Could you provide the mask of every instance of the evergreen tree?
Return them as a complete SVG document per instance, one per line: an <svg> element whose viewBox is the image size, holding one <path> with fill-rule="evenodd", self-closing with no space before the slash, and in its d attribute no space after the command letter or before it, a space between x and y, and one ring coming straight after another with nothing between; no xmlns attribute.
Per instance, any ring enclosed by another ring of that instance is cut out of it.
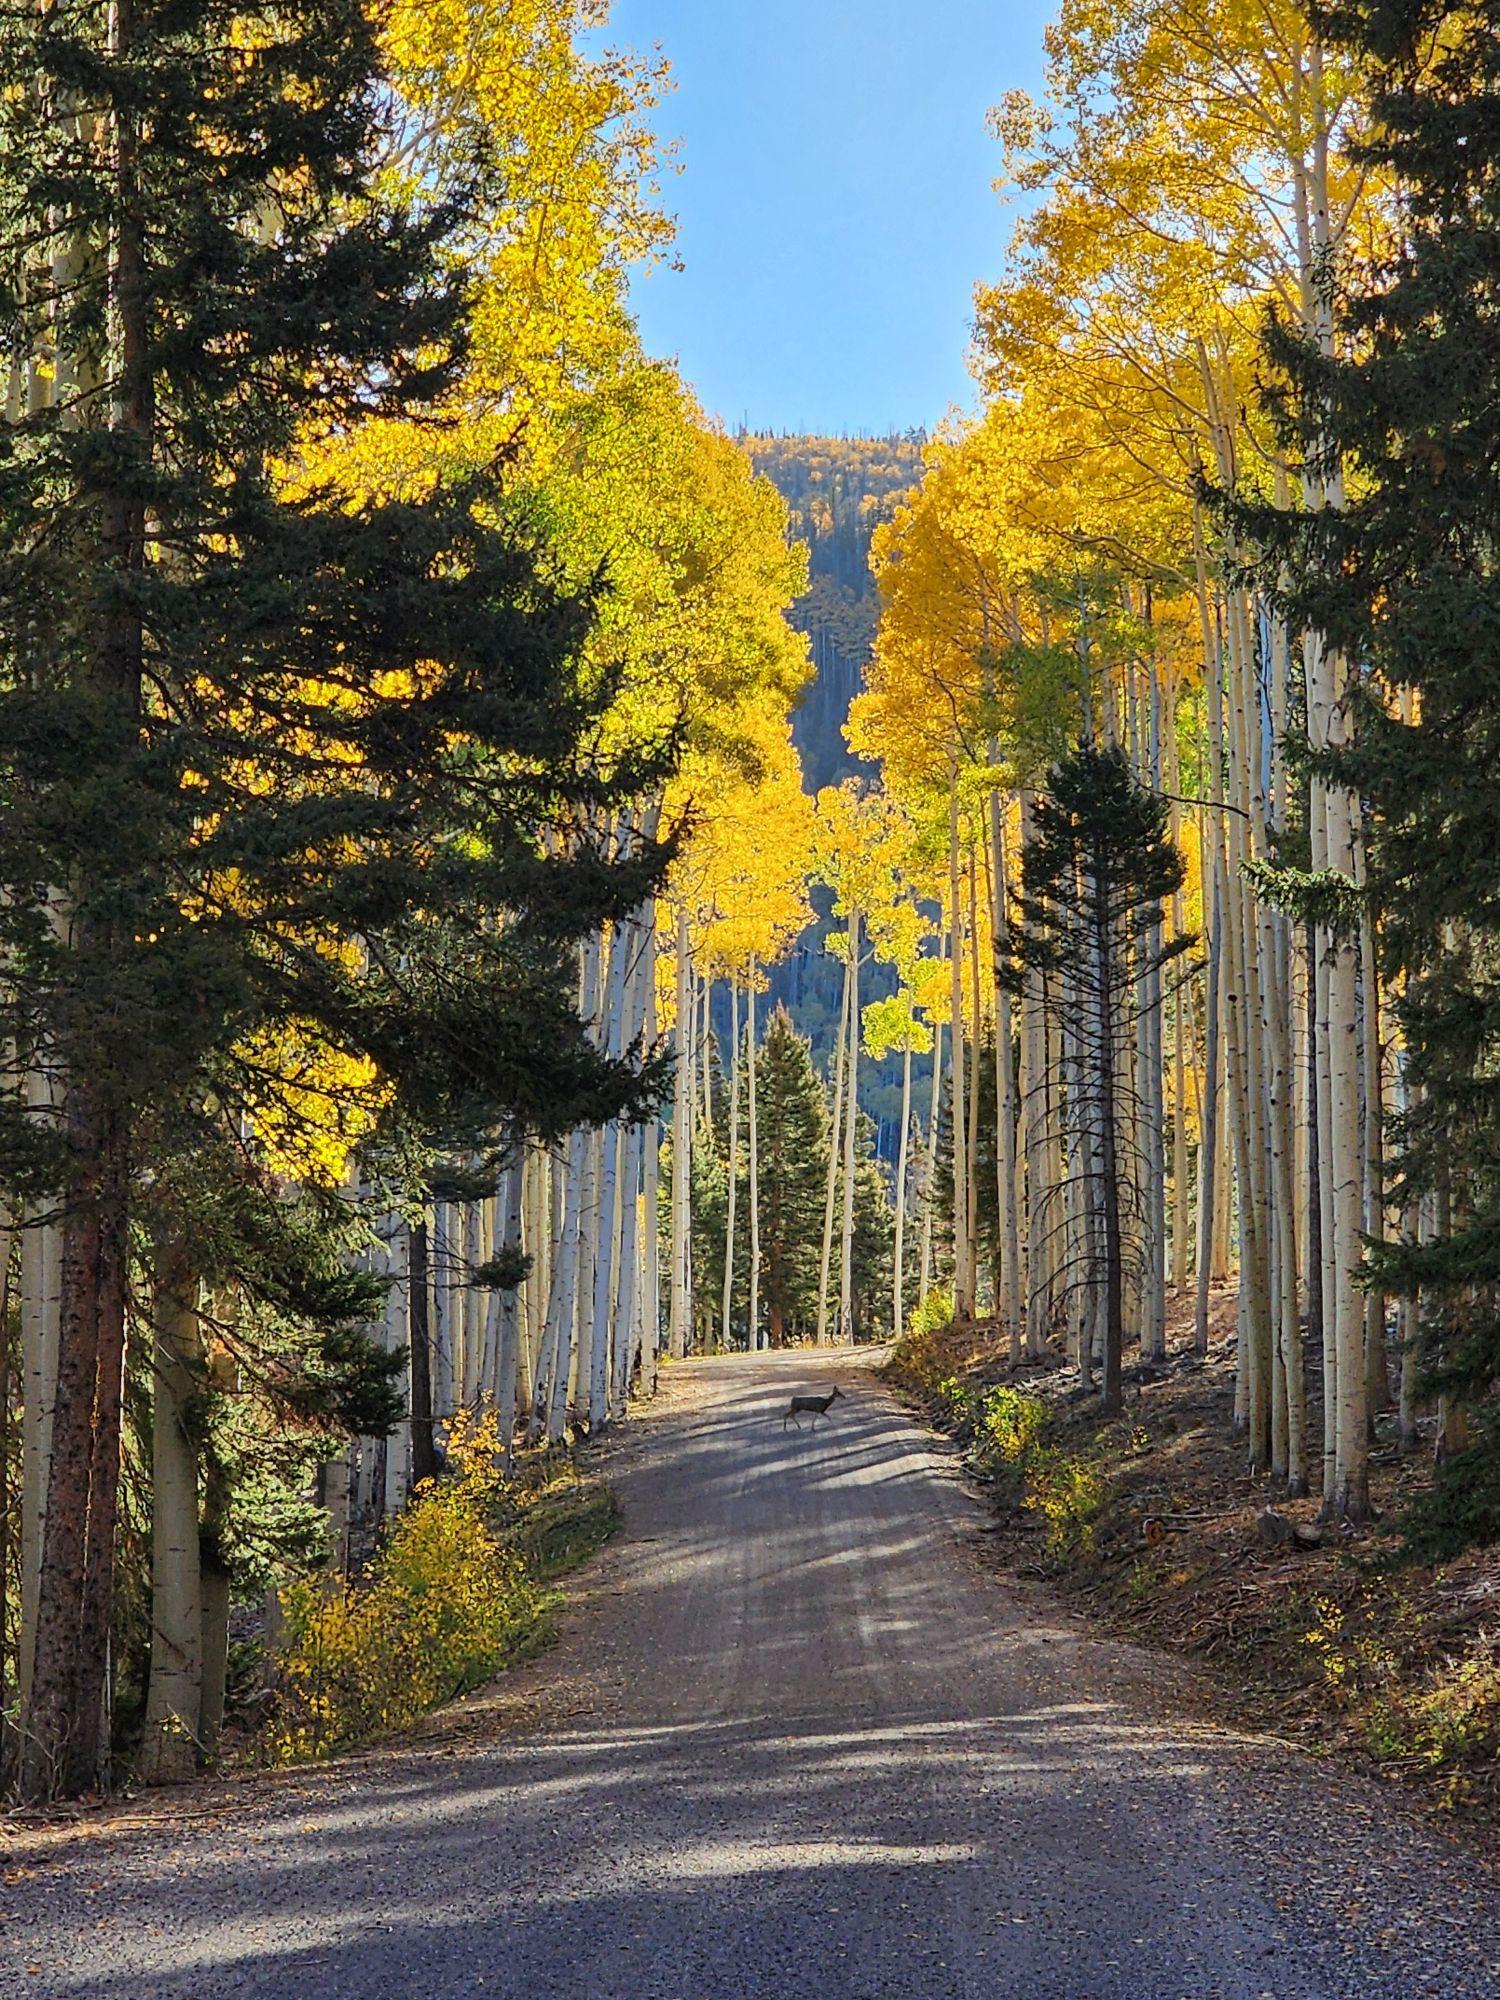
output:
<svg viewBox="0 0 1500 2000"><path fill-rule="evenodd" d="M643 1109L659 1079L599 1055L575 1017L568 945L590 927L637 906L663 860L650 841L617 855L608 839L609 805L661 772L661 755L600 774L584 748L611 689L577 663L594 606L546 585L489 478L406 502L362 498L313 479L288 492L284 471L308 444L440 403L464 360L466 300L439 253L461 217L457 200L403 209L372 195L387 109L368 12L353 0L276 9L205 0L127 8L80 3L8 14L0 28L0 313L10 374L0 444L0 936L5 956L4 1037L21 1076L0 1110L0 1170L13 1197L46 1197L62 1214L60 1346L30 1704L22 1725L20 1782L31 1797L101 1777L131 1226L145 1196L185 1220L235 1176L274 1190L276 1177L246 1159L245 1134L267 1115L306 1122L310 1096L339 1102L337 1068L367 1082L398 1134L475 1139ZM351 1328L365 1304L316 1257L295 1269L227 1253L323 1324ZM264 1249L276 1204L238 1211Z"/></svg>
<svg viewBox="0 0 1500 2000"><path fill-rule="evenodd" d="M1395 1205L1426 1205L1425 1242L1386 1246L1377 1254L1384 1287L1423 1298L1421 1349L1428 1386L1459 1400L1483 1396L1500 1372L1500 795L1500 288L1500 7L1490 0L1460 10L1431 0L1359 0L1328 11L1325 33L1375 74L1365 160L1401 188L1399 241L1382 262L1361 268L1327 303L1332 335L1319 343L1273 322L1267 341L1282 384L1272 400L1286 443L1330 489L1326 503L1299 515L1243 509L1246 525L1267 550L1293 625L1319 634L1349 664L1343 723L1324 767L1365 802L1369 879L1387 988L1402 1032L1405 1111L1396 1121ZM1480 1445L1444 1477L1446 1486L1500 1488L1500 1442Z"/></svg>
<svg viewBox="0 0 1500 2000"><path fill-rule="evenodd" d="M875 1125L863 1112L857 1120L853 1239L851 1269L851 1339L881 1339L888 1315L893 1276L894 1214L886 1174L874 1156Z"/></svg>
<svg viewBox="0 0 1500 2000"><path fill-rule="evenodd" d="M1127 1172L1126 1121L1121 1114L1133 1030L1128 1010L1142 972L1162 965L1191 946L1188 936L1158 945L1163 904L1185 879L1182 861L1168 834L1169 805L1139 785L1122 750L1084 745L1054 765L1034 812L1034 834L1022 850L1022 925L1014 936L1019 963L1061 984L1073 1003L1078 1072L1069 1123L1085 1135L1086 1156L1097 1162L1084 1176L1099 1228L1091 1268L1077 1276L1102 1296L1104 1345L1101 1406L1107 1414L1120 1409L1125 1259L1123 1216Z"/></svg>
<svg viewBox="0 0 1500 2000"><path fill-rule="evenodd" d="M808 1039L797 1035L786 1009L779 1006L770 1018L758 1059L762 1282L773 1348L808 1336L816 1323L818 1273L829 1140L829 1117L824 1088L813 1067Z"/></svg>

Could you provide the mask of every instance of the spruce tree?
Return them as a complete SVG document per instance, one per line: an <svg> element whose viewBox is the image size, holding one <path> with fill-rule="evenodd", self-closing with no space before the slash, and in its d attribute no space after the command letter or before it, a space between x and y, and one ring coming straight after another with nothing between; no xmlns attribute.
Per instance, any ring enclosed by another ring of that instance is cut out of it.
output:
<svg viewBox="0 0 1500 2000"><path fill-rule="evenodd" d="M288 489L298 455L377 419L432 418L463 368L467 300L443 247L462 220L461 193L405 206L373 193L389 110L368 11L354 0L271 8L204 0L67 5L9 11L0 24L0 311L9 376L0 457L0 930L6 977L1 1028L18 1073L0 1108L0 1170L11 1196L54 1204L63 1229L60 1350L31 1701L22 1722L20 1783L31 1797L101 1779L131 1225L145 1196L186 1216L237 1170L268 1186L241 1143L270 1096L297 1116L298 1089L265 1053L296 1033L381 1077L399 1136L476 1137L639 1111L660 1079L598 1055L575 1016L568 946L589 928L640 904L664 858L654 843L610 844L610 805L660 774L671 745L601 773L587 747L610 688L578 663L594 604L548 585L492 478L412 499L373 499L313 476ZM314 1257L302 1282L264 1256L257 1265L316 1312L342 1316Z"/></svg>
<svg viewBox="0 0 1500 2000"><path fill-rule="evenodd" d="M851 1336L853 1340L880 1338L880 1322L887 1312L893 1279L894 1215L887 1176L874 1154L876 1128L873 1120L861 1112L856 1125L856 1157L854 1195L854 1227L851 1267Z"/></svg>
<svg viewBox="0 0 1500 2000"><path fill-rule="evenodd" d="M759 1145L760 1152L762 1288L768 1314L771 1347L807 1336L816 1324L818 1275L829 1139L829 1117L824 1088L813 1067L809 1041L797 1034L785 1007L778 1007L769 1020L758 1059Z"/></svg>
<svg viewBox="0 0 1500 2000"><path fill-rule="evenodd" d="M1364 160L1399 188L1398 239L1384 259L1353 272L1329 301L1335 337L1321 346L1274 322L1266 339L1276 371L1271 401L1286 446L1318 475L1346 474L1324 505L1304 513L1241 509L1294 625L1320 634L1346 663L1342 725L1325 769L1362 798L1367 825L1368 892L1378 919L1382 969L1401 1032L1405 1111L1395 1122L1394 1205L1426 1204L1426 1241L1380 1248L1382 1288L1422 1296L1422 1355L1428 1387L1459 1399L1482 1397L1500 1372L1500 724L1500 6L1489 0L1459 10L1430 0L1355 0L1320 17L1325 35L1373 74ZM1500 1452L1482 1444L1445 1484L1500 1486Z"/></svg>

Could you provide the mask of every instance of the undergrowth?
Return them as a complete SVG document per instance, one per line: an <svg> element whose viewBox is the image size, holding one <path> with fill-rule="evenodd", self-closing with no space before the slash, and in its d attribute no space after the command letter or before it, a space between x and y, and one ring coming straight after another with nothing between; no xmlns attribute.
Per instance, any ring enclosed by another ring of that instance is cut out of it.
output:
<svg viewBox="0 0 1500 2000"><path fill-rule="evenodd" d="M973 1469L989 1486L998 1505L1035 1515L1043 1527L1043 1556L1048 1567L1060 1568L1093 1550L1094 1525L1106 1498L1106 1484L1095 1463L1058 1442L1054 1416L1046 1402L1009 1386L984 1380L971 1368L954 1372L950 1329L930 1312L913 1315L911 1328L896 1347L886 1369L889 1376L920 1397L942 1424L965 1443Z"/></svg>
<svg viewBox="0 0 1500 2000"><path fill-rule="evenodd" d="M1014 1535L1012 1560L1045 1570L1070 1602L1128 1635L1211 1665L1236 1717L1297 1736L1317 1753L1342 1746L1418 1789L1432 1807L1492 1829L1500 1826L1500 1461L1489 1440L1433 1477L1427 1463L1384 1442L1372 1460L1372 1495L1387 1530L1366 1537L1324 1532L1321 1543L1263 1539L1258 1518L1268 1505L1310 1532L1318 1527L1318 1498L1291 1499L1246 1472L1243 1443L1232 1428L1233 1344L1223 1339L1207 1362L1178 1350L1172 1370L1127 1382L1127 1412L1106 1422L1056 1356L1022 1383L1011 1377L1006 1344L993 1326L950 1323L946 1303L911 1325L887 1364L887 1376L964 1444L968 1462ZM1224 1295L1219 1323L1232 1324L1233 1293Z"/></svg>
<svg viewBox="0 0 1500 2000"><path fill-rule="evenodd" d="M549 1637L550 1581L574 1567L605 1540L618 1523L618 1506L606 1486L566 1470L525 1485L503 1479L494 1415L458 1420L448 1443L449 1472L422 1485L362 1577L348 1583L325 1575L304 1578L281 1592L282 1627L275 1651L276 1693L273 1714L262 1734L260 1749L272 1762L292 1763L324 1756L387 1736L540 1649Z"/></svg>

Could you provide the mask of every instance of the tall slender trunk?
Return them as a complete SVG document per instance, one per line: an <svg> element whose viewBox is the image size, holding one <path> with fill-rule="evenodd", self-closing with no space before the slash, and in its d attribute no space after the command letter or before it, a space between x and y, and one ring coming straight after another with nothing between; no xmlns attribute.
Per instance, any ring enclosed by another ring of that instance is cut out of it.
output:
<svg viewBox="0 0 1500 2000"><path fill-rule="evenodd" d="M505 1470L508 1475L513 1465L520 1341L520 1300L518 1288L510 1286L497 1294L497 1329L495 1352L497 1417ZM524 1139L516 1134L512 1141L512 1160L503 1177L498 1202L499 1209L497 1250L504 1257L513 1257L521 1250L525 1159Z"/></svg>
<svg viewBox="0 0 1500 2000"><path fill-rule="evenodd" d="M549 1294L547 1327L543 1344L551 1350L551 1368L548 1394L538 1397L532 1427L539 1434L544 1421L548 1444L560 1444L565 1434L570 1378L573 1374L577 1301L581 1289L582 1211L585 1173L591 1135L581 1127L571 1134L563 1177L563 1208L556 1240L553 1283Z"/></svg>
<svg viewBox="0 0 1500 2000"><path fill-rule="evenodd" d="M833 1228L838 1180L839 1146L842 1118L845 1038L850 1009L851 989L851 967L845 964L839 1032L834 1047L833 1103L820 1260L816 1344L821 1347L827 1344L828 1301Z"/></svg>
<svg viewBox="0 0 1500 2000"><path fill-rule="evenodd" d="M1122 1405L1121 1375L1124 1333L1123 1276L1117 1131L1115 1031L1113 990L1115 945L1110 931L1108 898L1104 890L1108 865L1105 856L1091 858L1094 873L1096 1017L1093 1027L1098 1036L1096 1116L1098 1120L1099 1188L1105 1271L1103 1360L1100 1409L1107 1415L1117 1413Z"/></svg>
<svg viewBox="0 0 1500 2000"><path fill-rule="evenodd" d="M932 1269L933 1211L937 1166L942 1058L943 1024L940 1020L934 1024L929 1106L924 1160L918 1294L919 1303L925 1301L931 1287Z"/></svg>
<svg viewBox="0 0 1500 2000"><path fill-rule="evenodd" d="M1011 992L1003 975L1009 944L1008 897L1003 807L998 793L991 800L991 826L996 1020L997 1195L1005 1304L1011 1366L1020 1361L1024 1311L1020 1243L1020 1209L1017 1160L1017 1088Z"/></svg>
<svg viewBox="0 0 1500 2000"><path fill-rule="evenodd" d="M692 1076L690 1049L691 1025L691 984L688 921L685 909L678 912L676 931L676 1017L674 1037L676 1063L673 1102L671 1203L670 1210L671 1240L668 1347L674 1360L685 1355L690 1331L689 1248L691 1226Z"/></svg>
<svg viewBox="0 0 1500 2000"><path fill-rule="evenodd" d="M969 1203L967 1176L967 1123L965 1115L965 1050L963 984L963 931L961 903L958 780L956 755L950 760L948 872L950 925L949 945L951 1020L950 1081L954 1288L954 1310L957 1320L972 1319L974 1308L971 1252L968 1231Z"/></svg>
<svg viewBox="0 0 1500 2000"><path fill-rule="evenodd" d="M411 1480L414 1487L436 1475L435 1420L431 1375L429 1226L425 1215L409 1228L408 1249L411 1408Z"/></svg>
<svg viewBox="0 0 1500 2000"><path fill-rule="evenodd" d="M911 1115L912 1049L909 1034L903 1050L901 1116L895 1186L895 1230L894 1237L892 1335L896 1340L902 1335L904 1319L905 1269L905 1235L909 1146Z"/></svg>
<svg viewBox="0 0 1500 2000"><path fill-rule="evenodd" d="M747 982L748 1201L749 1211L748 1348L756 1352L762 1345L760 1334L760 1215L755 991L757 974L756 960L752 954Z"/></svg>
<svg viewBox="0 0 1500 2000"><path fill-rule="evenodd" d="M731 1047L727 1161L727 1214L722 1299L722 1345L726 1353L731 1348L734 1268L737 1216L739 1086L740 1078L740 1054L738 988L737 978L730 976Z"/></svg>
<svg viewBox="0 0 1500 2000"><path fill-rule="evenodd" d="M843 1343L853 1343L852 1275L855 1205L856 1141L858 1114L858 1065L861 1040L861 1024L859 1004L859 960L861 921L859 911L853 910L848 919L850 986L846 1098L843 1152L843 1207L840 1252L840 1300L837 1339Z"/></svg>
<svg viewBox="0 0 1500 2000"><path fill-rule="evenodd" d="M977 840L970 850L968 864L968 920L970 951L970 975L973 993L973 1032L970 1038L965 1179L967 1202L966 1234L969 1245L971 1287L977 1312L980 1187L978 1167L983 1019L983 980L977 904Z"/></svg>
<svg viewBox="0 0 1500 2000"><path fill-rule="evenodd" d="M184 1239L171 1231L157 1245L153 1326L153 1396L150 1675L143 1737L136 1772L144 1783L186 1782L197 1773L202 1689L203 1610L197 1446L192 1418L205 1386L203 1347L197 1307L197 1280Z"/></svg>

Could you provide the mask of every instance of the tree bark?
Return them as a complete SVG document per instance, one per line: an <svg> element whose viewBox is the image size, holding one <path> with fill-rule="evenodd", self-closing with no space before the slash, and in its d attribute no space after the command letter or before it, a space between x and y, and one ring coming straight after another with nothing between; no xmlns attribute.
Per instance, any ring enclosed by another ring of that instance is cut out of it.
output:
<svg viewBox="0 0 1500 2000"><path fill-rule="evenodd" d="M183 1238L174 1232L164 1235L157 1245L153 1326L154 1395L152 1469L152 1590L150 1675L145 1726L136 1773L145 1784L185 1782L197 1774L203 1683L203 1604L195 1406L206 1385L195 1273Z"/></svg>

